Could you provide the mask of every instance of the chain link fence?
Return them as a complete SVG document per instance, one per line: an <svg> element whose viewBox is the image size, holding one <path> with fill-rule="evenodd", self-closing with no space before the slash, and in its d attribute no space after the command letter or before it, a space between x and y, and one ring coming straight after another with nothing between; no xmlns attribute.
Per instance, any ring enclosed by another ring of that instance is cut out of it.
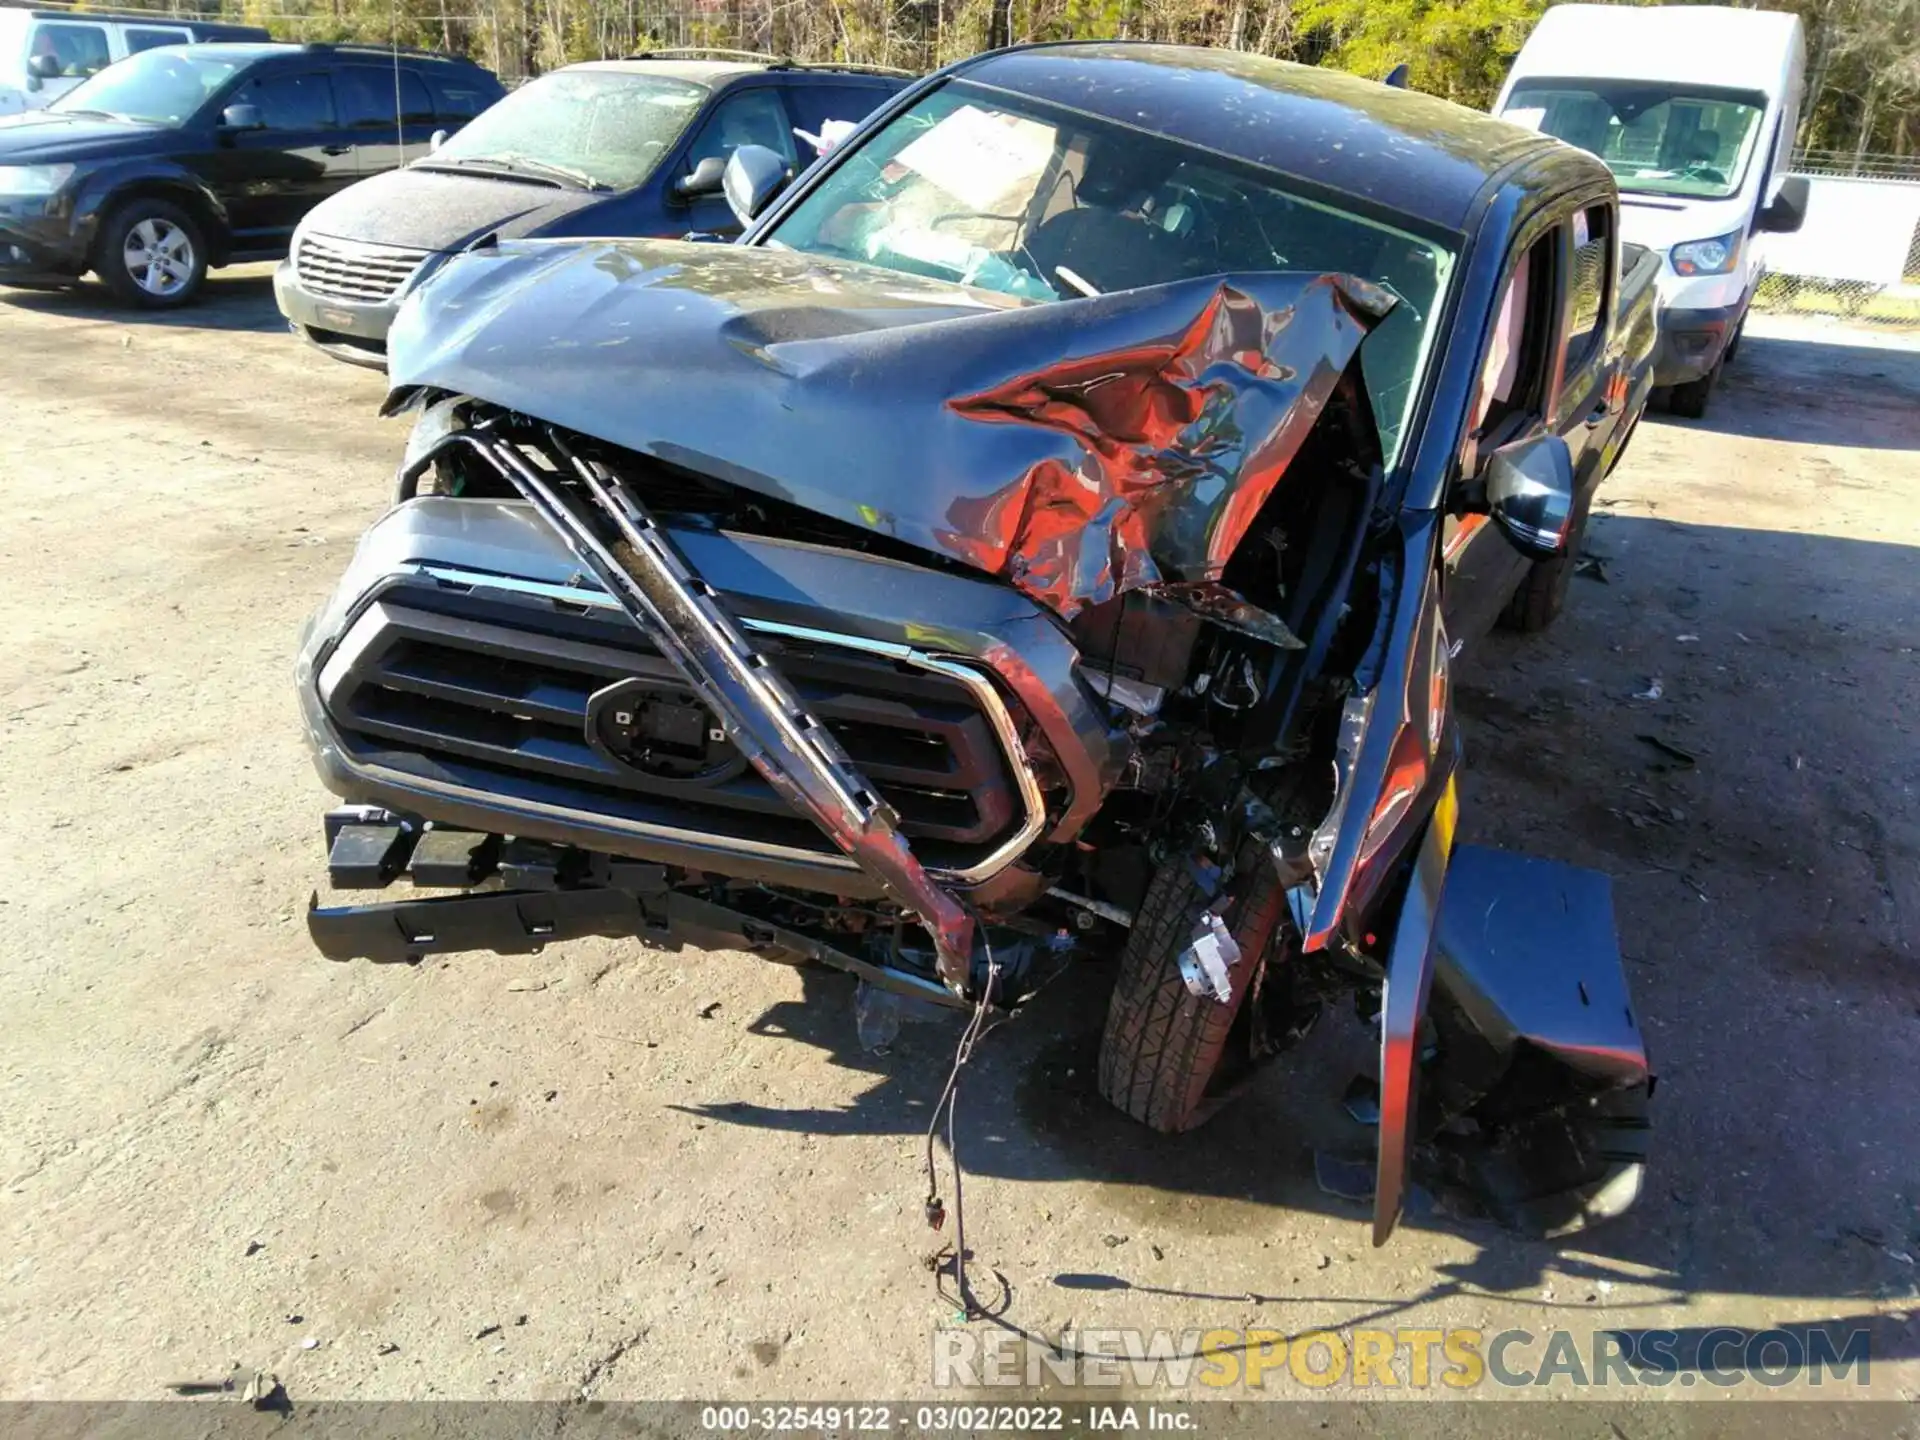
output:
<svg viewBox="0 0 1920 1440"><path fill-rule="evenodd" d="M1793 172L1809 179L1809 198L1805 223L1795 235L1765 235L1759 240L1768 270L1754 301L1757 309L1775 312L1828 315L1876 325L1920 328L1920 157L1812 151L1796 156Z"/></svg>

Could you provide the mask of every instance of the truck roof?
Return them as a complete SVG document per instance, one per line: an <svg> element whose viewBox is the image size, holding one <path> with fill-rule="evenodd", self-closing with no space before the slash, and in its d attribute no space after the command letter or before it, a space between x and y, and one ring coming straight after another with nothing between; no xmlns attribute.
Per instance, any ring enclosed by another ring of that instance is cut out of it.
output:
<svg viewBox="0 0 1920 1440"><path fill-rule="evenodd" d="M1304 66L1243 52L1126 42L1055 43L986 54L951 71L956 78L1074 109L1104 120L1193 145L1367 200L1386 210L1452 231L1464 230L1474 202L1495 174L1529 153L1558 146L1539 134L1444 100L1324 68Z"/></svg>
<svg viewBox="0 0 1920 1440"><path fill-rule="evenodd" d="M1781 93L1804 55L1803 21L1791 12L1749 10L1718 6L1648 6L1600 4L1561 4L1546 11L1516 58L1507 86L1529 77L1626 79L1754 92L1772 97Z"/></svg>

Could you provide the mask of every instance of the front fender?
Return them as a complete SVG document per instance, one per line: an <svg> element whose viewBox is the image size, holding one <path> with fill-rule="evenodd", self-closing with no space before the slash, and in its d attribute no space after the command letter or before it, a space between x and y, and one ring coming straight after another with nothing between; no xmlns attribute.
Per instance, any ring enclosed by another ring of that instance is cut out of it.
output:
<svg viewBox="0 0 1920 1440"><path fill-rule="evenodd" d="M229 231L227 207L199 175L177 164L142 158L109 165L86 176L76 194L74 205L74 225L77 231L84 227L89 240L103 218L125 197L134 193L164 195L209 220L211 231L206 237L217 261L224 256Z"/></svg>

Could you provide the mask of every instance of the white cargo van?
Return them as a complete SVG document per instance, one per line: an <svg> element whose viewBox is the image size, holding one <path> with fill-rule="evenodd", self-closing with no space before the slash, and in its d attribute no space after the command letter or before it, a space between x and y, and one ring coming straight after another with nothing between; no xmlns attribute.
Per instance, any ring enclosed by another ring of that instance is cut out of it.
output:
<svg viewBox="0 0 1920 1440"><path fill-rule="evenodd" d="M143 15L96 12L0 8L0 117L40 109L99 70L130 55L160 46L209 41L269 40L269 32L258 27L179 18L159 12Z"/></svg>
<svg viewBox="0 0 1920 1440"><path fill-rule="evenodd" d="M1622 195L1621 238L1660 251L1660 333L1654 376L1676 414L1702 416L1721 366L1733 352L1764 266L1754 241L1761 231L1796 231L1805 215L1807 181L1787 176L1804 88L1805 48L1802 21L1794 14L1720 7L1564 4L1548 9L1519 54L1494 109L1507 120L1538 129L1596 154L1613 170Z"/></svg>

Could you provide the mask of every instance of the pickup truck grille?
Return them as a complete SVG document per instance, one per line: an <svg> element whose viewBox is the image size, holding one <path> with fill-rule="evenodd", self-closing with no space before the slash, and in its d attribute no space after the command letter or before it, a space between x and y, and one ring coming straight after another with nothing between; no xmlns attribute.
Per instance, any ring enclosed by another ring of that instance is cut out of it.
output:
<svg viewBox="0 0 1920 1440"><path fill-rule="evenodd" d="M739 756L672 666L616 611L581 606L582 613L408 583L388 589L349 629L320 675L321 699L351 759L429 782L488 792L618 823L659 826L821 855L837 854L828 838L777 796ZM970 685L952 675L818 641L785 639L757 636L803 699L900 815L904 832L930 865L952 871L980 864L1010 839L1027 817L988 705L1003 705L989 684ZM627 700L593 699L613 686L662 711L664 741L656 753L638 742L610 743L610 731L640 708Z"/></svg>
<svg viewBox="0 0 1920 1440"><path fill-rule="evenodd" d="M295 268L305 289L319 297L365 303L388 301L428 256L429 250L356 242L309 234L302 236L295 257Z"/></svg>

